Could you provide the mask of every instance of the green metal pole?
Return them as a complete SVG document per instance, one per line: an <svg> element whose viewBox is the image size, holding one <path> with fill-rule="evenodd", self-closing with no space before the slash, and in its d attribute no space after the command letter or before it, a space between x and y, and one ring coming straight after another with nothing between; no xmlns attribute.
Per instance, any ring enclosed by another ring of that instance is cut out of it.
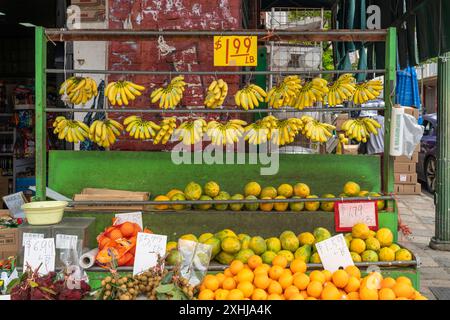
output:
<svg viewBox="0 0 450 320"><path fill-rule="evenodd" d="M439 58L438 67L438 107L437 116L438 114L437 137L438 148L437 155L437 169L435 201L436 203L435 210L435 235L430 242L430 247L437 250L450 251L450 52L446 52L443 56Z"/></svg>
<svg viewBox="0 0 450 320"><path fill-rule="evenodd" d="M36 106L35 115L35 142L36 170L35 174L36 178L36 194L35 199L39 201L46 200L46 163L46 114L45 110L46 106L46 75L45 71L47 59L47 43L43 27L36 27L35 30L35 102Z"/></svg>
<svg viewBox="0 0 450 320"><path fill-rule="evenodd" d="M267 71L267 49L265 46L262 46L258 47L258 63L256 69L256 71ZM265 75L256 75L255 78L255 84L266 90L267 84L267 76ZM255 113L254 116L254 120L257 120L267 116L267 113ZM267 103L265 102L261 102L257 108L267 108Z"/></svg>
<svg viewBox="0 0 450 320"><path fill-rule="evenodd" d="M383 168L383 191L386 193L392 193L394 189L394 181L393 158L389 155L390 149L391 112L394 103L395 95L396 69L396 41L397 37L395 28L389 28L386 41L386 63L385 67L386 69L384 89L384 98L386 107L384 116L385 120L384 145ZM390 205L391 209L392 202L389 200Z"/></svg>

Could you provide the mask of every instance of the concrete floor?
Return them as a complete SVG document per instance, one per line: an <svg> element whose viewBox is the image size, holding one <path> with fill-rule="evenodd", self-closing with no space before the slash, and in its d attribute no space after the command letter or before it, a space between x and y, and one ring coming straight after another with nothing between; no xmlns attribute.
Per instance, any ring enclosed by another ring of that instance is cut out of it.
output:
<svg viewBox="0 0 450 320"><path fill-rule="evenodd" d="M410 195L398 196L398 204L399 214L402 222L408 226L412 232L411 236L406 237L400 231L399 236L399 242L403 245L412 250L418 258L420 263L421 285L421 292L430 299L436 299L428 287L450 287L450 252L445 252L432 250L429 246L430 239L434 236L435 224L435 208L433 198L430 194L423 193L420 195Z"/></svg>

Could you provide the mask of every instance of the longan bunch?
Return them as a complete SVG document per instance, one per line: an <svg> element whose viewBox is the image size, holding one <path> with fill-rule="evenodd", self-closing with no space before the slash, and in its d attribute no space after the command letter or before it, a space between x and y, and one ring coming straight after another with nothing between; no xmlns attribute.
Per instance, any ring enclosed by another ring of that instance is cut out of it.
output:
<svg viewBox="0 0 450 320"><path fill-rule="evenodd" d="M137 281L131 277L126 276L120 277L116 273L115 275L106 277L101 281L102 288L99 295L102 300L135 300L139 293L139 287Z"/></svg>

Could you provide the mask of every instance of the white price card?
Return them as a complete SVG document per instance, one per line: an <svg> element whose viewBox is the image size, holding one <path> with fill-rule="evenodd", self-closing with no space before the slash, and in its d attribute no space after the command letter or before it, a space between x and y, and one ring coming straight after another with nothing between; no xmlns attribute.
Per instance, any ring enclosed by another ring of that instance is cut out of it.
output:
<svg viewBox="0 0 450 320"><path fill-rule="evenodd" d="M155 234L143 233L139 232L137 237L134 266L133 267L133 275L139 274L156 265L157 263L158 255L162 257L164 256L166 251L167 237L166 235L159 235Z"/></svg>
<svg viewBox="0 0 450 320"><path fill-rule="evenodd" d="M350 231L353 226L358 223L363 223L367 225L370 229L374 230L378 230L378 217L377 202L372 200L368 201L355 201L335 202L335 231L341 232Z"/></svg>
<svg viewBox="0 0 450 320"><path fill-rule="evenodd" d="M138 224L140 227L142 231L143 229L143 225L142 212L131 212L129 213L125 213L115 214L116 221L115 219L114 225L118 225L123 223L126 222L130 222Z"/></svg>
<svg viewBox="0 0 450 320"><path fill-rule="evenodd" d="M77 247L77 245L78 237L75 235L57 234L56 237L56 249L76 249Z"/></svg>
<svg viewBox="0 0 450 320"><path fill-rule="evenodd" d="M22 236L22 247L29 246L29 242L34 239L42 239L44 238L44 234L38 233L23 233Z"/></svg>
<svg viewBox="0 0 450 320"><path fill-rule="evenodd" d="M29 245L25 246L24 255L24 263L23 268L25 271L27 264L34 270L39 267L39 275L45 275L50 272L55 270L55 243L54 238L45 238L43 239L34 239L30 240Z"/></svg>
<svg viewBox="0 0 450 320"><path fill-rule="evenodd" d="M316 248L322 262L324 269L329 270L331 272L337 271L340 267L345 268L348 266L355 265L351 257L350 252L346 244L343 234L339 234L326 240L316 243Z"/></svg>
<svg viewBox="0 0 450 320"><path fill-rule="evenodd" d="M24 212L21 207L21 206L27 202L27 201L23 193L24 192L20 192L9 195L3 197L3 200L14 218L25 218L25 216Z"/></svg>
<svg viewBox="0 0 450 320"><path fill-rule="evenodd" d="M11 300L11 296L9 295L0 295L0 301L5 300Z"/></svg>

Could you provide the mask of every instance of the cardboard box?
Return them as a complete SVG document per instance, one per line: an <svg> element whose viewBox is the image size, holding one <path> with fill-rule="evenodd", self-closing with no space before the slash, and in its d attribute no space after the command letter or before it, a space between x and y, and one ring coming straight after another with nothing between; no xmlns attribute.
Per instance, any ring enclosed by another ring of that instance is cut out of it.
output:
<svg viewBox="0 0 450 320"><path fill-rule="evenodd" d="M358 151L359 145L344 145L343 148L342 153L345 154L357 155L358 153Z"/></svg>
<svg viewBox="0 0 450 320"><path fill-rule="evenodd" d="M417 173L396 173L394 174L395 178L395 183L398 184L416 184L417 182Z"/></svg>
<svg viewBox="0 0 450 320"><path fill-rule="evenodd" d="M341 126L342 128L343 123L349 119L349 115L347 114L341 114L337 116L336 121L336 125L335 123L336 129L337 131L341 131Z"/></svg>
<svg viewBox="0 0 450 320"><path fill-rule="evenodd" d="M19 233L18 228L4 228L0 230L0 259L4 259L10 256L17 256L19 249ZM8 210L0 210L0 216L10 215Z"/></svg>
<svg viewBox="0 0 450 320"><path fill-rule="evenodd" d="M421 184L419 183L415 183L417 184L394 184L394 192L398 194L410 195L414 195L422 193L421 192Z"/></svg>
<svg viewBox="0 0 450 320"><path fill-rule="evenodd" d="M406 163L400 162L394 162L394 173L415 173L416 171L416 163L412 162L404 162Z"/></svg>
<svg viewBox="0 0 450 320"><path fill-rule="evenodd" d="M403 108L405 113L411 115L417 119L418 121L419 115L419 109L412 107L405 107L397 105L395 106Z"/></svg>
<svg viewBox="0 0 450 320"><path fill-rule="evenodd" d="M394 161L400 163L417 163L418 161L418 153L419 152L415 151L412 156L411 158L410 158L406 156L396 156L394 157Z"/></svg>

